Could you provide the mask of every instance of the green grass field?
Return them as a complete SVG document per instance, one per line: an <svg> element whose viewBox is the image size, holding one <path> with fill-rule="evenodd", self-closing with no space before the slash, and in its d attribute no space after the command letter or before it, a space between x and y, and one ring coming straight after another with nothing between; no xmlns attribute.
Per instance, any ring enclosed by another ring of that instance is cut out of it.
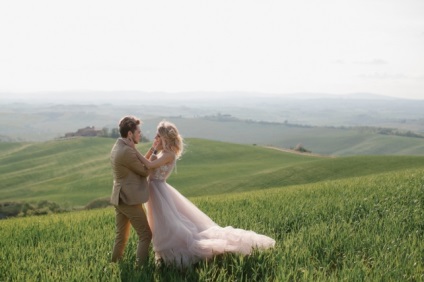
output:
<svg viewBox="0 0 424 282"><path fill-rule="evenodd" d="M275 250L254 253L250 256L226 255L209 262L203 262L182 272L172 268L155 266L151 250L148 266L141 271L134 269L135 259L136 237L133 231L123 261L118 264L109 264L114 235L114 208L0 220L0 281L424 281L424 157L402 156L367 156L324 158L291 154L250 145L241 145L196 139L187 139L187 152L178 163L177 170L168 182L187 196L221 226L231 226L252 230L275 238L277 242ZM0 199L9 201L46 199L82 206L93 199L109 195L112 181L108 156L114 140L93 138L41 143L17 144L0 143ZM147 149L149 144L144 144L140 150Z"/></svg>
<svg viewBox="0 0 424 282"><path fill-rule="evenodd" d="M418 167L424 167L424 156L358 156L338 158L319 158L306 155L297 155L252 145L243 145L189 138L186 142L186 152L177 164L176 172L171 175L169 183L185 195L191 197L262 189L317 182L327 180L340 179L352 176L360 176ZM84 206L94 199L108 197L110 194L113 180L109 158L109 154L115 140L104 138L79 138L67 140L38 143L0 143L0 201L35 201L48 200L71 206ZM141 144L139 148L141 152L145 152L151 144Z"/></svg>

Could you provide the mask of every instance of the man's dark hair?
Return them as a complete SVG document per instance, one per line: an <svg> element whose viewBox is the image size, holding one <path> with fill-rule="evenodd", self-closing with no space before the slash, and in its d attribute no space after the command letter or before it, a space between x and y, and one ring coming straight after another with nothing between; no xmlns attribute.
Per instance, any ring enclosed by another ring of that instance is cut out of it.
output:
<svg viewBox="0 0 424 282"><path fill-rule="evenodd" d="M137 128L138 127L136 126L141 124L141 121L137 118L133 116L126 116L121 119L119 123L119 130L121 137L125 138L128 136L128 132L131 131L133 134Z"/></svg>

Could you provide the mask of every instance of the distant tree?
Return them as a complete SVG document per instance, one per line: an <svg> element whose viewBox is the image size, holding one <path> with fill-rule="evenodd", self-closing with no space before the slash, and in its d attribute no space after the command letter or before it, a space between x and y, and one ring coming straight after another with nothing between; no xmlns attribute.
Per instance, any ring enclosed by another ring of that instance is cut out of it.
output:
<svg viewBox="0 0 424 282"><path fill-rule="evenodd" d="M293 150L298 152L307 153L311 153L311 151L306 149L302 144L297 144L295 148Z"/></svg>
<svg viewBox="0 0 424 282"><path fill-rule="evenodd" d="M16 216L21 217L35 215L41 215L53 213L59 213L71 210L66 208L54 202L43 200L44 201L30 203L28 202L0 202L0 218L14 217Z"/></svg>
<svg viewBox="0 0 424 282"><path fill-rule="evenodd" d="M99 198L92 201L85 206L85 209L89 210L91 209L102 208L107 207L111 205L110 202L110 198L108 197L104 198Z"/></svg>
<svg viewBox="0 0 424 282"><path fill-rule="evenodd" d="M119 138L120 136L120 134L118 128L113 128L111 131L110 137L113 138Z"/></svg>
<svg viewBox="0 0 424 282"><path fill-rule="evenodd" d="M109 137L109 129L107 127L103 127L102 129L101 136L104 137Z"/></svg>
<svg viewBox="0 0 424 282"><path fill-rule="evenodd" d="M101 131L102 131L101 135L102 137L113 138L119 138L120 136L119 129L117 128L112 128L110 131L109 128L104 127ZM145 137L147 136L142 135L141 140L139 140L143 143L144 142L150 142L149 138Z"/></svg>

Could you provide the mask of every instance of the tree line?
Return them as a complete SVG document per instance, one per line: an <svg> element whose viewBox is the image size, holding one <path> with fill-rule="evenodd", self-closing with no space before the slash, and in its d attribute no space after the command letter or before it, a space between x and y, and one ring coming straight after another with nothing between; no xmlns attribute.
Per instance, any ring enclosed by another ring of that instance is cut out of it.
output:
<svg viewBox="0 0 424 282"><path fill-rule="evenodd" d="M119 129L118 128L114 128L110 129L106 127L105 127L103 128L102 128L98 135L100 137L110 138L114 138L115 139L120 137ZM151 142L149 141L151 140L143 135L141 137L141 142Z"/></svg>

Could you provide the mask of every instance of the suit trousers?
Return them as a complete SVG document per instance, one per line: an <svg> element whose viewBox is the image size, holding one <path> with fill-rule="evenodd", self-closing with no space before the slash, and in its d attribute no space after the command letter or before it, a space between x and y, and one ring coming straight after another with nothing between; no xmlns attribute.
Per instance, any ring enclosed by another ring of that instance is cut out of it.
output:
<svg viewBox="0 0 424 282"><path fill-rule="evenodd" d="M142 204L134 205L127 205L119 202L119 205L115 206L115 222L116 234L112 256L112 262L115 262L121 259L130 234L130 225L132 225L138 236L138 243L136 257L138 265L143 264L147 260L148 256L149 247L152 237L152 233L148 223L144 208Z"/></svg>

